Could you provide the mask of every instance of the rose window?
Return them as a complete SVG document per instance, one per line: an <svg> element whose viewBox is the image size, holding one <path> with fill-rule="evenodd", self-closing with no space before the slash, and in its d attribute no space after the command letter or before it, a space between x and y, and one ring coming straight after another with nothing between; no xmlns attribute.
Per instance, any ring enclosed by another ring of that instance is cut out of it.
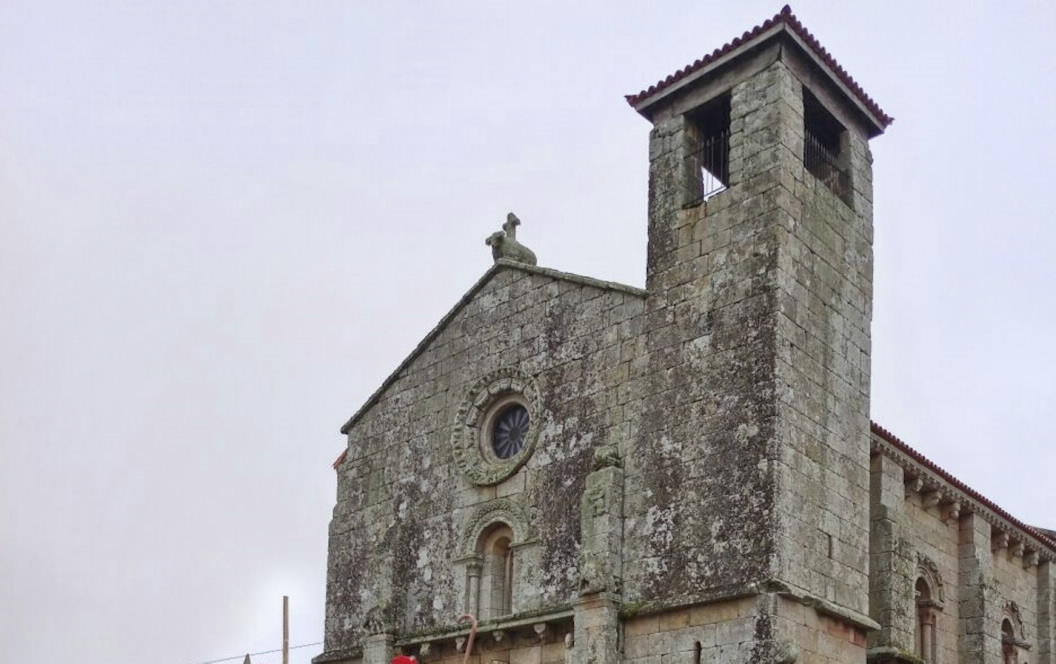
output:
<svg viewBox="0 0 1056 664"><path fill-rule="evenodd" d="M518 403L510 406L501 412L495 421L492 433L492 450L499 459L508 459L514 456L523 449L527 438L530 426L530 417L526 408Z"/></svg>
<svg viewBox="0 0 1056 664"><path fill-rule="evenodd" d="M479 486L493 486L511 477L531 458L545 421L540 390L533 377L515 368L503 368L484 375L470 387L456 413L452 433L455 457L469 481Z"/></svg>

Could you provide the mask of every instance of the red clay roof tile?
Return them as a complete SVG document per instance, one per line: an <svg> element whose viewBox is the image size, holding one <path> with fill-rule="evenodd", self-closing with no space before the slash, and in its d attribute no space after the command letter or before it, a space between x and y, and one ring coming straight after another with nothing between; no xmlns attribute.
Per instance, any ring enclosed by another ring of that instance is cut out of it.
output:
<svg viewBox="0 0 1056 664"><path fill-rule="evenodd" d="M1015 526L1030 534L1051 549L1056 549L1056 542L1035 528L1020 521L981 494L962 482L890 432L873 421L871 427L872 432L891 445L937 475L950 484L963 492Z"/></svg>
<svg viewBox="0 0 1056 664"><path fill-rule="evenodd" d="M343 464L346 459L347 455L347 447L333 463L332 467L336 470Z"/></svg>
<svg viewBox="0 0 1056 664"><path fill-rule="evenodd" d="M884 127L889 126L893 121L844 69L793 14L789 6L785 5L778 14L726 44L646 89L634 95L626 95L626 99L632 107L654 94L667 88L679 80L730 53L743 44L757 37L776 25L783 24L798 35L811 49L853 93Z"/></svg>

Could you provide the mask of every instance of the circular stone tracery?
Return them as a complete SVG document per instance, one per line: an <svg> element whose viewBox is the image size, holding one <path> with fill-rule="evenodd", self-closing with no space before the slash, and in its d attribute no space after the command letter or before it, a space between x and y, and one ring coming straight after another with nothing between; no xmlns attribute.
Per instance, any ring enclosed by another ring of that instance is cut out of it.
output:
<svg viewBox="0 0 1056 664"><path fill-rule="evenodd" d="M530 427L530 417L527 410L521 404L515 404L502 410L496 419L495 425L491 433L491 442L492 450L499 459L508 459L516 455L524 446Z"/></svg>
<svg viewBox="0 0 1056 664"><path fill-rule="evenodd" d="M453 427L452 442L456 459L468 479L476 485L494 485L510 477L530 458L539 435L538 416L541 411L540 393L532 377L508 367L486 375L473 386L460 406Z"/></svg>

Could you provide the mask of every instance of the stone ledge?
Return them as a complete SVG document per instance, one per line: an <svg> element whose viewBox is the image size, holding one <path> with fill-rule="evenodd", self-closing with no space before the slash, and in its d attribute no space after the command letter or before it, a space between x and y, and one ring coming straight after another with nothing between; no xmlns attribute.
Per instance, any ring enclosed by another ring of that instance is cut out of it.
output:
<svg viewBox="0 0 1056 664"><path fill-rule="evenodd" d="M834 604L826 600L804 593L794 591L790 589L786 591L778 591L778 595L788 598L815 609L819 613L824 614L868 631L881 630L881 625L866 615Z"/></svg>
<svg viewBox="0 0 1056 664"><path fill-rule="evenodd" d="M647 297L650 293L643 289L615 282L606 281L550 268L535 266L504 259L496 260L496 266L510 267L523 271L541 275L564 281L568 281L603 290L613 290L641 297Z"/></svg>
<svg viewBox="0 0 1056 664"><path fill-rule="evenodd" d="M496 632L512 632L528 630L541 623L554 624L572 623L574 613L569 605L561 605L543 610L523 612L499 619L478 624L477 640L484 635ZM394 639L393 646L398 649L414 646L437 645L447 642L453 642L457 639L468 637L471 631L470 627L461 625L451 625L427 631L409 632ZM362 645L325 651L312 659L312 664L343 664L363 657ZM556 635L556 631L550 630L552 635Z"/></svg>
<svg viewBox="0 0 1056 664"><path fill-rule="evenodd" d="M893 647L878 647L867 650L866 658L867 664L926 664L924 660Z"/></svg>
<svg viewBox="0 0 1056 664"><path fill-rule="evenodd" d="M567 605L547 610L534 612L523 612L500 619L479 623L477 631L478 639L481 635L497 631L511 631L541 623L552 623L569 621L573 616L573 611ZM456 625L425 632L410 633L395 640L395 647L401 647L435 643L468 636L471 630L468 626Z"/></svg>
<svg viewBox="0 0 1056 664"><path fill-rule="evenodd" d="M353 660L362 658L363 652L361 647L338 649L330 651L326 651L312 658L312 664L326 664L346 662L350 662Z"/></svg>
<svg viewBox="0 0 1056 664"><path fill-rule="evenodd" d="M791 587L782 581L769 580L762 583L752 583L730 586L717 590L705 597L687 602L665 602L645 603L639 605L627 604L621 605L619 613L621 620L645 617L659 613L744 598L768 593L772 593L810 607L819 613L826 615L868 631L880 630L881 625L866 615L834 604L828 601Z"/></svg>
<svg viewBox="0 0 1056 664"><path fill-rule="evenodd" d="M658 601L634 603L628 602L622 603L619 607L619 618L624 621L636 618L652 616L661 613L739 599L760 594L766 591L758 584L751 583L726 586L712 591L692 600L666 602Z"/></svg>

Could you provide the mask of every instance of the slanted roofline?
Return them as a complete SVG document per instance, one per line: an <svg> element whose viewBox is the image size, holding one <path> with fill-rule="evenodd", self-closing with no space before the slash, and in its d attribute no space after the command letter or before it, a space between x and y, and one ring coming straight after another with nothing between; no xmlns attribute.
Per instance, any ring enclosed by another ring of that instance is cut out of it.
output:
<svg viewBox="0 0 1056 664"><path fill-rule="evenodd" d="M866 117L871 125L870 136L881 134L893 121L880 107L843 68L793 14L789 6L785 5L778 14L747 32L646 89L625 97L629 104L644 117L651 119L654 105L702 77L728 65L742 56L764 44L784 38L796 45Z"/></svg>
<svg viewBox="0 0 1056 664"><path fill-rule="evenodd" d="M535 266L504 259L500 259L466 292L454 306L385 380L356 413L341 427L340 432L345 435L367 411L377 403L388 388L397 380L400 375L429 345L447 326L463 307L500 271L510 269L549 277L557 280L571 282L601 290L617 291L643 298L649 294L642 289L614 282L610 282L547 268ZM343 459L343 454L334 464L335 469L339 466Z"/></svg>
<svg viewBox="0 0 1056 664"><path fill-rule="evenodd" d="M1056 544L1056 531L1044 528L1036 527L1034 528L1050 539Z"/></svg>
<svg viewBox="0 0 1056 664"><path fill-rule="evenodd" d="M918 471L922 470L940 480L964 497L969 510L980 513L984 519L1002 530L1007 530L1010 525L1036 542L1035 546L1047 560L1056 560L1056 540L1049 537L1043 532L1017 519L987 498L958 479L890 432L873 421L871 427L874 452L887 455L905 468L910 464Z"/></svg>

